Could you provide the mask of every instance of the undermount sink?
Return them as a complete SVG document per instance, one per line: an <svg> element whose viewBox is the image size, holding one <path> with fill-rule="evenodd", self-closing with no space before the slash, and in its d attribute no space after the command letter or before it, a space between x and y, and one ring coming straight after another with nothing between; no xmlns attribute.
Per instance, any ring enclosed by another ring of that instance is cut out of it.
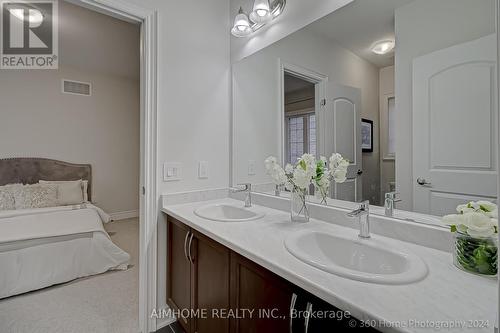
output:
<svg viewBox="0 0 500 333"><path fill-rule="evenodd" d="M352 239L321 232L309 231L302 231L293 234L285 240L285 246L289 252L303 262L327 272L344 277L359 281L383 284L407 284L419 281L427 275L427 266L418 256L405 250L395 248L390 244L374 239Z"/></svg>
<svg viewBox="0 0 500 333"><path fill-rule="evenodd" d="M261 218L265 215L264 214L252 210L252 208L245 208L227 204L212 204L195 209L194 212L199 217L211 220L223 222L242 222L254 220Z"/></svg>

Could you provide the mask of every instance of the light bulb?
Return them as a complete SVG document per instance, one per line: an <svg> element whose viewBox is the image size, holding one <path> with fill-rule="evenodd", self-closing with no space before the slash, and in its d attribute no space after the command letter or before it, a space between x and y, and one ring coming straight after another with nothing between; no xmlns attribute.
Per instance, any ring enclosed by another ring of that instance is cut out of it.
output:
<svg viewBox="0 0 500 333"><path fill-rule="evenodd" d="M255 0L252 13L250 13L250 18L253 22L258 23L265 23L269 22L272 18L270 7L269 0Z"/></svg>
<svg viewBox="0 0 500 333"><path fill-rule="evenodd" d="M256 11L257 15L261 17L263 17L267 15L268 13L268 11L263 9L259 9L257 10Z"/></svg>
<svg viewBox="0 0 500 333"><path fill-rule="evenodd" d="M393 50L395 46L395 41L393 40L382 40L384 41L379 41L374 44L371 48L371 51L376 54L381 55L387 54Z"/></svg>

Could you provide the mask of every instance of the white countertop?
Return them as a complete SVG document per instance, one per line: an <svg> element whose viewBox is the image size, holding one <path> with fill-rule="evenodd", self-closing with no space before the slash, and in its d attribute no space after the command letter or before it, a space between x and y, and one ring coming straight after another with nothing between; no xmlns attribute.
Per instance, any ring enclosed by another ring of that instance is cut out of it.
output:
<svg viewBox="0 0 500 333"><path fill-rule="evenodd" d="M387 323L377 328L384 332L493 332L497 310L497 280L493 278L481 277L461 271L453 266L451 254L437 250L377 235L372 236L407 249L421 257L429 267L429 273L424 280L409 285L385 285L360 282L321 271L297 259L286 250L283 243L288 234L301 230L310 230L323 231L346 237L357 237L357 230L312 219L307 224L292 223L287 212L256 205L250 209L266 213L262 219L244 222L220 222L207 220L197 216L192 212L195 208L212 203L228 203L243 207L242 201L226 198L222 199L166 206L161 210L182 222L320 298L341 309L348 311L355 317L361 320L374 320ZM436 329L435 325L441 325L441 329Z"/></svg>

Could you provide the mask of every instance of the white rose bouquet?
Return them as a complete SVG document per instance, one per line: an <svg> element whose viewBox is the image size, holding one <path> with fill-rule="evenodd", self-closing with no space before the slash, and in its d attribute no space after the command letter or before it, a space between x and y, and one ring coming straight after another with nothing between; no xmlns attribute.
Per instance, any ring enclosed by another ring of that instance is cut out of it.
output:
<svg viewBox="0 0 500 333"><path fill-rule="evenodd" d="M349 161L345 159L338 153L334 153L328 160L322 155L319 160L315 159L314 155L309 154L305 154L300 157L295 165L287 164L284 169L277 163L277 159L273 156L266 158L265 163L267 173L272 177L273 181L276 185L283 186L289 191L304 192L308 189L311 184L314 186L316 195L322 199L325 204L327 199L330 185L333 182L342 183L346 181L347 169L349 165Z"/></svg>
<svg viewBox="0 0 500 333"><path fill-rule="evenodd" d="M341 183L345 182L347 178L347 169L349 165L349 161L345 159L338 153L334 153L328 160L328 169L327 166L327 161L325 157L321 156L320 160L317 163L316 171L316 175L313 180L313 182L315 189L315 195L319 198L321 198L321 202L325 204L327 203L328 194L331 182Z"/></svg>
<svg viewBox="0 0 500 333"><path fill-rule="evenodd" d="M496 235L498 232L498 208L496 204L486 201L477 201L457 206L457 210L458 214L447 215L442 218L442 222L450 226L451 231L455 233L455 243L454 262L458 267L474 273L488 275L496 275L498 270L497 265L497 255L498 249Z"/></svg>
<svg viewBox="0 0 500 333"><path fill-rule="evenodd" d="M298 161L296 165L287 164L284 170L277 162L277 160L274 156L268 157L265 161L266 172L269 174L276 185L283 186L290 191L306 191L316 174L316 164L315 157L310 154L304 154Z"/></svg>
<svg viewBox="0 0 500 333"><path fill-rule="evenodd" d="M498 208L496 204L486 201L477 201L457 206L457 210L458 214L453 214L447 215L442 218L443 223L450 226L452 232L458 231L467 234L472 237L483 238L489 237L498 232Z"/></svg>

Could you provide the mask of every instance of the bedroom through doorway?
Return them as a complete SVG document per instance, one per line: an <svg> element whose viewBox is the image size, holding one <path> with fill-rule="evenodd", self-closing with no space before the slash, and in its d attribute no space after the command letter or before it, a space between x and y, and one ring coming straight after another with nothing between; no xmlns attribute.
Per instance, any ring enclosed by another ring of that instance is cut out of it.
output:
<svg viewBox="0 0 500 333"><path fill-rule="evenodd" d="M59 68L50 70L2 70L0 74L2 109L0 116L0 220L15 222L21 228L0 231L0 286L0 332L139 332L139 291L141 152L141 24L101 13L78 5L74 2L59 0L58 4L59 38Z"/></svg>

